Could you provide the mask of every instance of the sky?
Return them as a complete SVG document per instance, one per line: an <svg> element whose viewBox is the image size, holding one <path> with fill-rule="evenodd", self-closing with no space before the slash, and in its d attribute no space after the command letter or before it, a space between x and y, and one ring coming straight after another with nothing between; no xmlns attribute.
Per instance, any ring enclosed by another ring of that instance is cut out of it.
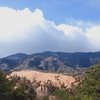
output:
<svg viewBox="0 0 100 100"><path fill-rule="evenodd" d="M100 51L100 45L99 47L100 39L100 5L100 0L0 0L0 57L3 57L11 54L18 53L25 53L29 54L34 53L48 51L72 52L89 52Z"/></svg>

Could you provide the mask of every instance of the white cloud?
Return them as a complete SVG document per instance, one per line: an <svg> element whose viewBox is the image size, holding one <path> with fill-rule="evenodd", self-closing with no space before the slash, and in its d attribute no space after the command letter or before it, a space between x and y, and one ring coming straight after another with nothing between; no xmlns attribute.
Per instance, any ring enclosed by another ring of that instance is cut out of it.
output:
<svg viewBox="0 0 100 100"><path fill-rule="evenodd" d="M6 39L7 42L12 41L18 39L26 38L28 34L27 32L31 31L29 30L34 30L38 27L36 26L40 26L42 25L43 17L42 17L43 15L41 11L42 10L37 9L33 12L32 12L27 8L23 10L16 10L9 8L4 7L0 7L0 41L4 41L4 43Z"/></svg>
<svg viewBox="0 0 100 100"><path fill-rule="evenodd" d="M78 33L82 33L82 29L78 27L69 25L61 24L59 25L58 26L58 30L62 30L66 36L72 36L77 34Z"/></svg>
<svg viewBox="0 0 100 100"><path fill-rule="evenodd" d="M91 28L87 29L86 33L85 33L88 38L90 42L93 46L93 49L96 50L100 50L100 45L99 47L100 39L100 25L93 25Z"/></svg>
<svg viewBox="0 0 100 100"><path fill-rule="evenodd" d="M83 29L83 27L75 26L76 25L63 24L57 25L52 21L50 21L44 18L43 12L39 9L36 9L36 10L32 12L30 9L26 8L22 10L17 10L10 8L4 7L0 7L0 56L4 56L18 52L32 53L36 52L49 51L47 50L56 51L72 52L81 51L86 51L99 50L100 48L98 42L99 41L100 43L100 37L99 33L100 31L100 27L99 25L97 26L92 25L89 29L88 26L85 32Z"/></svg>

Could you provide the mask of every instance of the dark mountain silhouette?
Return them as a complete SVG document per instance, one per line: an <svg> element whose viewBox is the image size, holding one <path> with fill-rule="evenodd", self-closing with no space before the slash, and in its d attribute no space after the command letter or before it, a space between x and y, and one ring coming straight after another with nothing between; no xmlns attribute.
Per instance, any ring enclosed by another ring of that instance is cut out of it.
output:
<svg viewBox="0 0 100 100"><path fill-rule="evenodd" d="M73 72L75 70L82 68L87 68L94 64L96 64L100 59L100 52L90 52L84 53L80 52L72 53L56 52L52 52L48 51L47 52L39 53L37 53L29 55L21 53L16 54L6 57L0 59L0 69L7 71L13 70L30 69L40 70L44 71L57 72L68 72L72 71Z"/></svg>

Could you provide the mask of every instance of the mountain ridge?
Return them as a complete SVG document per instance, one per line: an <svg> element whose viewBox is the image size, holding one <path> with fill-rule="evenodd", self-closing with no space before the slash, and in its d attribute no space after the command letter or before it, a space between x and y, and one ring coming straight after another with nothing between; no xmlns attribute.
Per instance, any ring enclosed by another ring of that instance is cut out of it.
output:
<svg viewBox="0 0 100 100"><path fill-rule="evenodd" d="M46 51L46 52L30 54L30 55L22 53L19 53L15 54L2 58L0 58L0 69L3 70L8 71L13 70L30 69L46 71L53 72L71 72L69 71L75 72L73 71L79 69L84 68L82 69L92 66L92 65L97 63L100 59L100 52L77 52L73 53L59 52Z"/></svg>

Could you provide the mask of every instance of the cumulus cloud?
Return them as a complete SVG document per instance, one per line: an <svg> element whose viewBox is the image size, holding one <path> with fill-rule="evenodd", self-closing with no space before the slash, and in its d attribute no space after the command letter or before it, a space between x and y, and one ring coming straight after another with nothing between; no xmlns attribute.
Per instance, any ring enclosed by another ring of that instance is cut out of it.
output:
<svg viewBox="0 0 100 100"><path fill-rule="evenodd" d="M99 47L100 39L100 25L93 25L91 28L87 29L86 33L85 33L93 47L94 50L100 50L100 45Z"/></svg>
<svg viewBox="0 0 100 100"><path fill-rule="evenodd" d="M55 22L47 20L44 16L42 11L39 9L34 10L36 11L31 11L30 9L26 8L22 10L17 10L10 8L4 7L0 7L0 56L4 56L15 53L19 52L30 53L48 51L57 51L68 52L95 51L100 49L98 42L100 42L100 36L99 32L100 30L100 26L93 25L89 28L86 27L86 30L83 29L83 27L79 27L74 25L64 24L56 25Z"/></svg>

